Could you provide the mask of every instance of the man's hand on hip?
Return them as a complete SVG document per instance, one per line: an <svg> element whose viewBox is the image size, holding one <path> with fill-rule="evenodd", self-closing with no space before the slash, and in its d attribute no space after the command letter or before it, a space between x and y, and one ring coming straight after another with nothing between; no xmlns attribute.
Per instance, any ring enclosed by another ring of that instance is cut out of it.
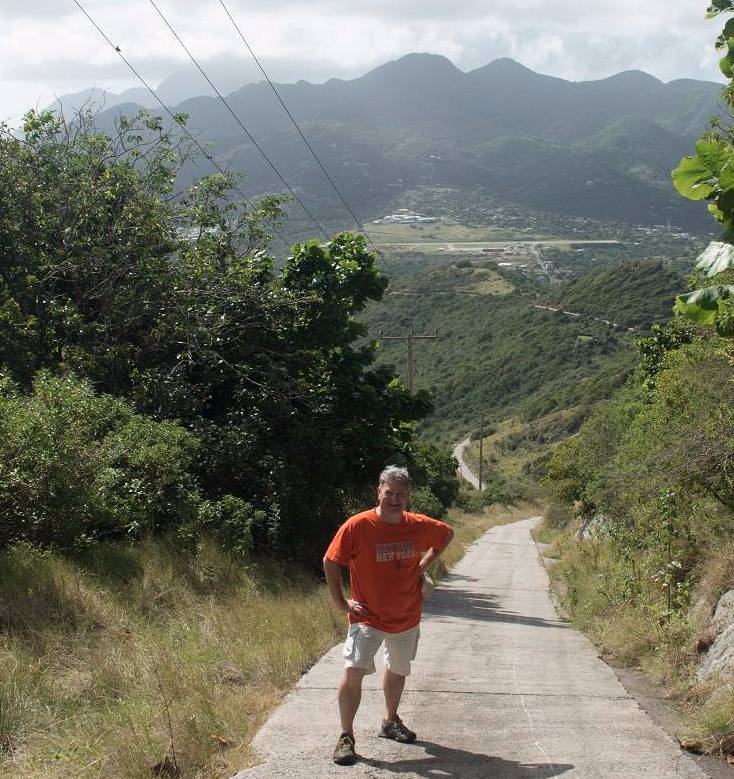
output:
<svg viewBox="0 0 734 779"><path fill-rule="evenodd" d="M346 607L346 612L354 614L356 616L365 617L371 614L365 603L350 599L345 599Z"/></svg>

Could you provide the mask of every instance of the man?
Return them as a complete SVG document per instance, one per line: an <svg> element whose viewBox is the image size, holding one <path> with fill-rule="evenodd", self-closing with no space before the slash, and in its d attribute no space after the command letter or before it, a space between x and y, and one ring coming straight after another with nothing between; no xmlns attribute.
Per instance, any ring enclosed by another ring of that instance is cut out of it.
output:
<svg viewBox="0 0 734 779"><path fill-rule="evenodd" d="M360 703L363 676L375 672L374 657L380 645L384 642L385 673L383 679L386 713L377 736L407 743L414 741L417 735L405 726L397 713L406 678L410 673L410 665L416 654L421 614L423 574L442 552L453 537L453 531L447 524L420 514L409 512L410 482L407 469L389 465L380 475L377 507L349 518L338 530L326 552L323 563L329 590L336 606L348 615L349 627L344 649L345 667L338 694L342 730L333 757L334 763L351 766L356 760L353 722ZM341 581L341 566L348 566L352 599L345 599Z"/></svg>

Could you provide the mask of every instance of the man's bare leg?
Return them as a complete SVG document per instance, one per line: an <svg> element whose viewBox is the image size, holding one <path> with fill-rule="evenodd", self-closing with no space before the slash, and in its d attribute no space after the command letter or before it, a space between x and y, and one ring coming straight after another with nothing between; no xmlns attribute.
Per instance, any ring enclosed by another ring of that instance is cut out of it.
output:
<svg viewBox="0 0 734 779"><path fill-rule="evenodd" d="M342 731L354 737L353 728L353 723L361 701L362 681L366 671L359 668L346 668L339 687L338 696Z"/></svg>
<svg viewBox="0 0 734 779"><path fill-rule="evenodd" d="M386 711L386 720L389 721L393 720L397 713L405 683L406 677L394 673L386 668L383 678L383 690L385 699Z"/></svg>

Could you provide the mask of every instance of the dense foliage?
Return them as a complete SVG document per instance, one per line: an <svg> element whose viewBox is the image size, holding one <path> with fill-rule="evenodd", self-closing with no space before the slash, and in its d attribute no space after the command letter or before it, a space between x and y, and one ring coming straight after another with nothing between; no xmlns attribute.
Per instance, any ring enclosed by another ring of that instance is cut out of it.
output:
<svg viewBox="0 0 734 779"><path fill-rule="evenodd" d="M704 561L729 540L734 524L734 480L732 474L734 423L734 392L728 348L721 340L686 331L682 336L676 321L641 344L641 368L620 392L598 407L576 436L558 446L547 467L547 483L560 517L577 515L611 557L613 564L592 566L607 597L605 609L626 603L642 609L650 620L671 619L689 607L692 588L700 580ZM592 609L591 600L578 606ZM579 571L568 574L572 581Z"/></svg>
<svg viewBox="0 0 734 779"><path fill-rule="evenodd" d="M431 409L426 393L411 395L387 368L373 366L374 344L356 342L365 333L354 317L370 299L379 300L387 284L361 237L341 233L324 245L311 241L296 246L279 274L266 250L282 216L282 200L271 196L249 205L230 199L234 182L224 174L205 177L183 192L176 192L177 173L189 154L176 131L150 115L119 120L114 134L99 133L85 116L70 127L50 113L29 113L22 140L0 131L0 365L17 389L2 404L0 424L12 432L28 470L16 476L45 495L14 494L3 537L68 543L88 533L130 533L184 524L195 514L203 524L222 528L241 545L308 555L320 546L347 511L368 493L380 469L393 460L415 463L411 424ZM111 493L124 495L138 468L157 471L140 478L140 501L96 511L90 496L105 503L100 477ZM73 460L80 472L63 507L63 460ZM69 440L55 452L47 431L68 429ZM1 467L12 470L20 452L6 443ZM52 513L68 510L75 519L57 523ZM447 499L442 476L436 489ZM166 505L141 507L150 499ZM423 467L423 486L432 475Z"/></svg>
<svg viewBox="0 0 734 779"><path fill-rule="evenodd" d="M132 537L177 527L196 518L198 491L192 469L197 450L196 438L172 421L158 421L135 413L124 400L94 393L89 383L69 376L55 377L39 372L30 395L22 395L6 385L0 403L0 548L18 539L41 545L73 546L122 533Z"/></svg>

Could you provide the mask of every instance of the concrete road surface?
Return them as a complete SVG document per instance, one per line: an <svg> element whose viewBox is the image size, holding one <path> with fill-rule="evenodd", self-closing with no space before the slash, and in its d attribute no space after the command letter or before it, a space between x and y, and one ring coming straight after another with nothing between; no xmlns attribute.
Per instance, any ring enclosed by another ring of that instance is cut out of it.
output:
<svg viewBox="0 0 734 779"><path fill-rule="evenodd" d="M465 451L470 444L471 439L467 438L456 444L453 449L453 454L459 464L459 472L460 476L470 483L475 489L479 489L479 483L478 479L470 469L464 459Z"/></svg>
<svg viewBox="0 0 734 779"><path fill-rule="evenodd" d="M379 675L367 677L355 731L360 761L353 767L338 767L330 759L339 732L336 687L341 671L341 645L334 648L305 675L253 742L264 764L237 774L237 779L348 777L386 777L476 779L581 779L704 779L708 776L638 707L584 636L558 619L549 597L547 577L530 536L534 518L488 531L469 551L427 604L414 673L408 680L400 712L407 725L418 732L418 742L405 746L375 736L383 711Z"/></svg>

